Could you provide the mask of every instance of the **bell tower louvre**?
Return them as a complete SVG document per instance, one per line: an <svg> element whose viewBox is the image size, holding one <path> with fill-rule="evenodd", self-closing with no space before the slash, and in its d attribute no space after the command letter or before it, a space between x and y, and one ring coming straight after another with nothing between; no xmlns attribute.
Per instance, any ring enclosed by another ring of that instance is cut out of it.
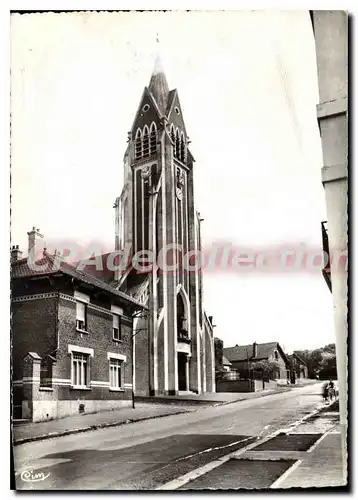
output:
<svg viewBox="0 0 358 500"><path fill-rule="evenodd" d="M200 250L200 218L195 208L194 197L194 159L188 147L189 143L177 89L170 91L160 58L157 57L149 85L145 87L128 138L128 145L124 158L124 185L121 195L116 201L116 251L123 251L130 246L133 256L152 254L157 263L143 273L132 267L124 272L116 272L117 287L149 306L147 318L137 318L134 323L135 393L139 395L172 395L181 392L215 392L215 373L213 327L203 309L202 302L202 271L191 264L187 257Z"/></svg>

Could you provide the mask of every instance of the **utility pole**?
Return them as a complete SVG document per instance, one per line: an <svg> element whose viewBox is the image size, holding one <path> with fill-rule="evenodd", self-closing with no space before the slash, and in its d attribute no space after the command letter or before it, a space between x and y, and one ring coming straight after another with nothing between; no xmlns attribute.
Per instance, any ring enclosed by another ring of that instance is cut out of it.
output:
<svg viewBox="0 0 358 500"><path fill-rule="evenodd" d="M134 330L131 336L131 356L132 364L131 362L132 368L132 409L135 409L135 397L134 386L133 382L134 382L135 369L134 342L134 337L139 333L143 331L147 331L148 333L148 328L141 328L137 330ZM142 310L138 311L135 311L133 315L132 314L132 319L135 318L144 318L148 316L143 315L142 316L143 312Z"/></svg>

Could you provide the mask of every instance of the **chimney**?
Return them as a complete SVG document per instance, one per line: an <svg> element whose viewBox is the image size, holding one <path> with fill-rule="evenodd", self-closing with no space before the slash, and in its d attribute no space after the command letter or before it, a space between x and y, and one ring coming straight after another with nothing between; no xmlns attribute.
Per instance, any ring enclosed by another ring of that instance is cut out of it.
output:
<svg viewBox="0 0 358 500"><path fill-rule="evenodd" d="M42 258L43 254L44 245L42 241L43 235L39 232L40 230L33 226L32 230L27 233L28 235L28 254L29 256L32 251L32 255L35 259L35 261L38 259Z"/></svg>
<svg viewBox="0 0 358 500"><path fill-rule="evenodd" d="M14 262L21 259L22 257L22 251L20 251L19 246L20 245L15 245L17 246L12 246L11 253L11 262Z"/></svg>
<svg viewBox="0 0 358 500"><path fill-rule="evenodd" d="M253 357L256 358L257 356L257 345L256 340L253 344Z"/></svg>

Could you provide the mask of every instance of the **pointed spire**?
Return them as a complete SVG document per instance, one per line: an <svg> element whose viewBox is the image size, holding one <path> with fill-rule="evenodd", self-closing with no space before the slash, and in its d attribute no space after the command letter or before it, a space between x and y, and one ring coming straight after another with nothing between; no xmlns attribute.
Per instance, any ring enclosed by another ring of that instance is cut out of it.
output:
<svg viewBox="0 0 358 500"><path fill-rule="evenodd" d="M161 59L160 59L159 54L156 59L153 71L148 88L151 93L156 101L160 111L164 114L165 113L168 100L169 88L164 71Z"/></svg>

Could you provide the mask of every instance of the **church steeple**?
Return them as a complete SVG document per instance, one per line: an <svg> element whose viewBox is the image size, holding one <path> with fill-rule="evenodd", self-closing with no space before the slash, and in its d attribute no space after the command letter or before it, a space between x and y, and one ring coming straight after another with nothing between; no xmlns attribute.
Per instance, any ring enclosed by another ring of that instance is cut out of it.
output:
<svg viewBox="0 0 358 500"><path fill-rule="evenodd" d="M169 93L169 88L160 57L159 58L159 54L156 59L155 64L153 71L148 88L155 100L161 113L164 114L167 106Z"/></svg>

